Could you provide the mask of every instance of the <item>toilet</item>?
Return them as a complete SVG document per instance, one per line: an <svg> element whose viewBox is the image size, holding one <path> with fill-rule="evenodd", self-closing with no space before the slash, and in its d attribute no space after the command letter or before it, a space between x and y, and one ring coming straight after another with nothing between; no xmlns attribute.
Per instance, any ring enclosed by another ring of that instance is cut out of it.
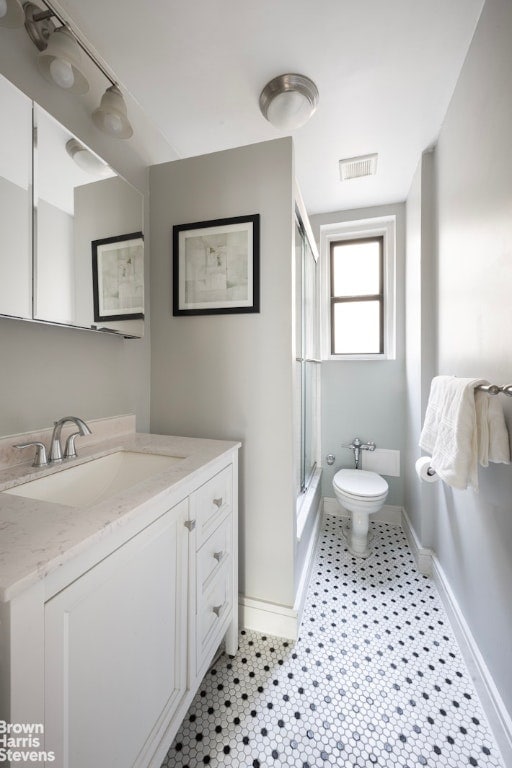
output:
<svg viewBox="0 0 512 768"><path fill-rule="evenodd" d="M349 551L354 555L360 557L367 557L370 552L368 544L369 516L381 509L385 502L388 494L388 483L377 473L370 471L355 469L341 469L333 477L333 487L337 500L343 508L351 513L351 528L347 537Z"/></svg>

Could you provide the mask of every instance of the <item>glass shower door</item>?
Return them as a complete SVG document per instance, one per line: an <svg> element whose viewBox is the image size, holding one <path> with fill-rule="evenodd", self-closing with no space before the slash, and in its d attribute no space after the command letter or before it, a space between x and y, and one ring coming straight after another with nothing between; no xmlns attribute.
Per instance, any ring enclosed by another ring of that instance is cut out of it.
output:
<svg viewBox="0 0 512 768"><path fill-rule="evenodd" d="M299 423L297 432L300 436L299 445L299 468L298 489L299 493L306 491L316 466L318 450L318 419L317 406L319 393L318 310L318 266L300 219L296 220L296 348L297 352L296 369L297 410Z"/></svg>

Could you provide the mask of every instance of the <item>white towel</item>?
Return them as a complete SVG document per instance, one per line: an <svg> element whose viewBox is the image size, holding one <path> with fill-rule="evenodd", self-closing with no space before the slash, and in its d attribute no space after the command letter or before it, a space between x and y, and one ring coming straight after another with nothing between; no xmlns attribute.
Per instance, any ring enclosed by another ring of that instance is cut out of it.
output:
<svg viewBox="0 0 512 768"><path fill-rule="evenodd" d="M481 391L475 391L475 398L477 425L478 459L481 466L487 467L489 462L498 463L510 463L510 450L509 439L502 406L498 395L493 396Z"/></svg>
<svg viewBox="0 0 512 768"><path fill-rule="evenodd" d="M443 481L455 488L464 489L469 486L478 490L478 476L477 472L478 454L477 425L474 390L476 386L486 382L482 379L459 378L452 376L438 376L433 379L422 432L419 444L422 449L431 455L431 466Z"/></svg>

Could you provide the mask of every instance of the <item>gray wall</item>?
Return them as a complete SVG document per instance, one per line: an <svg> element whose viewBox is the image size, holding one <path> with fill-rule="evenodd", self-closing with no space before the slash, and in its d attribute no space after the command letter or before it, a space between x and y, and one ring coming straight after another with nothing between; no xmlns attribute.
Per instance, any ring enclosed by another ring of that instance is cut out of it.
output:
<svg viewBox="0 0 512 768"><path fill-rule="evenodd" d="M429 548L432 544L433 507L435 498L435 490L431 485L419 482L412 469L421 452L418 443L430 389L430 384L436 368L435 353L436 348L435 263L435 210L434 169L435 155L434 150L423 153L412 182L406 205L406 377L407 390L405 402L406 414L406 448L404 460L405 472L405 506L413 526L424 546Z"/></svg>
<svg viewBox="0 0 512 768"><path fill-rule="evenodd" d="M152 360L151 391L151 432L242 440L240 474L240 592L248 597L292 607L294 600L294 542L295 502L293 490L293 388L292 345L293 151L291 139L287 138L151 167L150 178L152 251L151 306ZM171 304L172 272L172 225L250 214L261 214L261 310L260 314L173 317Z"/></svg>
<svg viewBox="0 0 512 768"><path fill-rule="evenodd" d="M341 445L357 436L364 440L374 440L379 448L400 450L402 468L404 457L404 411L403 404L405 389L404 366L404 293L405 209L403 204L345 211L312 216L311 223L316 241L320 243L320 226L330 224L382 216L396 215L396 283L397 331L396 360L382 361L324 361L321 366L322 443L321 452L323 467L323 496L333 497L332 476L341 467L353 467L353 454ZM387 504L403 506L403 476L396 478L386 477L390 488ZM336 463L330 468L325 462L325 456L330 453L336 456Z"/></svg>
<svg viewBox="0 0 512 768"><path fill-rule="evenodd" d="M147 430L149 425L150 367L150 351L149 334L142 340L125 340L61 328L39 326L21 321L0 318L0 348L3 372L0 378L0 436L48 427L56 418L71 412L89 419L136 412L138 430ZM35 49L24 30L2 30L0 34L0 71L31 97L84 140L144 193L146 184L147 168L143 160L131 148L129 142L114 142L93 127L86 104L51 86L40 76L34 63ZM148 252L149 238L145 239Z"/></svg>
<svg viewBox="0 0 512 768"><path fill-rule="evenodd" d="M438 259L437 264L437 373L484 377L498 384L511 383L512 296L512 155L509 150L512 122L510 75L512 68L512 5L509 0L487 0L443 125L436 150ZM430 539L422 543L432 545L507 708L512 712L512 670L509 641L512 636L512 605L509 597L512 580L512 467L493 465L479 471L480 492L456 491L439 482L435 487L435 513L430 525ZM508 425L512 429L512 402L501 394ZM412 464L407 470L413 483Z"/></svg>

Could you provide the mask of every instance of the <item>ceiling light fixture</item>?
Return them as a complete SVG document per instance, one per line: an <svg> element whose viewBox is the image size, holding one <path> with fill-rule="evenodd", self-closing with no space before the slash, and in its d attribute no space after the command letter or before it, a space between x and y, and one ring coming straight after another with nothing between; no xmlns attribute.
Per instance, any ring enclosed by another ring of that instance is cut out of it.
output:
<svg viewBox="0 0 512 768"><path fill-rule="evenodd" d="M260 109L264 117L276 127L282 130L294 130L305 124L316 110L319 98L319 92L314 82L306 76L291 73L278 76L274 78L265 86L260 95L259 101Z"/></svg>
<svg viewBox="0 0 512 768"><path fill-rule="evenodd" d="M98 179L105 178L115 175L111 167L95 154L83 145L75 138L71 138L66 143L65 147L68 154L78 167Z"/></svg>
<svg viewBox="0 0 512 768"><path fill-rule="evenodd" d="M48 0L42 0L47 10L43 10L32 2L24 2L23 7L26 31L40 52L38 59L38 65L41 73L46 79L63 89L76 94L86 93L90 88L83 66L83 52L111 84L107 89L101 100L100 106L94 111L92 118L95 125L106 134L117 138L126 139L133 135L133 130L128 118L126 105L118 85L98 60L88 49L54 9ZM6 7L5 18L13 5L18 4L18 0L0 0L0 25L3 21L2 14L3 3ZM59 22L60 26L55 26L54 18Z"/></svg>
<svg viewBox="0 0 512 768"><path fill-rule="evenodd" d="M21 4L18 0L0 0L0 26L11 28L22 27L24 20L24 13Z"/></svg>

